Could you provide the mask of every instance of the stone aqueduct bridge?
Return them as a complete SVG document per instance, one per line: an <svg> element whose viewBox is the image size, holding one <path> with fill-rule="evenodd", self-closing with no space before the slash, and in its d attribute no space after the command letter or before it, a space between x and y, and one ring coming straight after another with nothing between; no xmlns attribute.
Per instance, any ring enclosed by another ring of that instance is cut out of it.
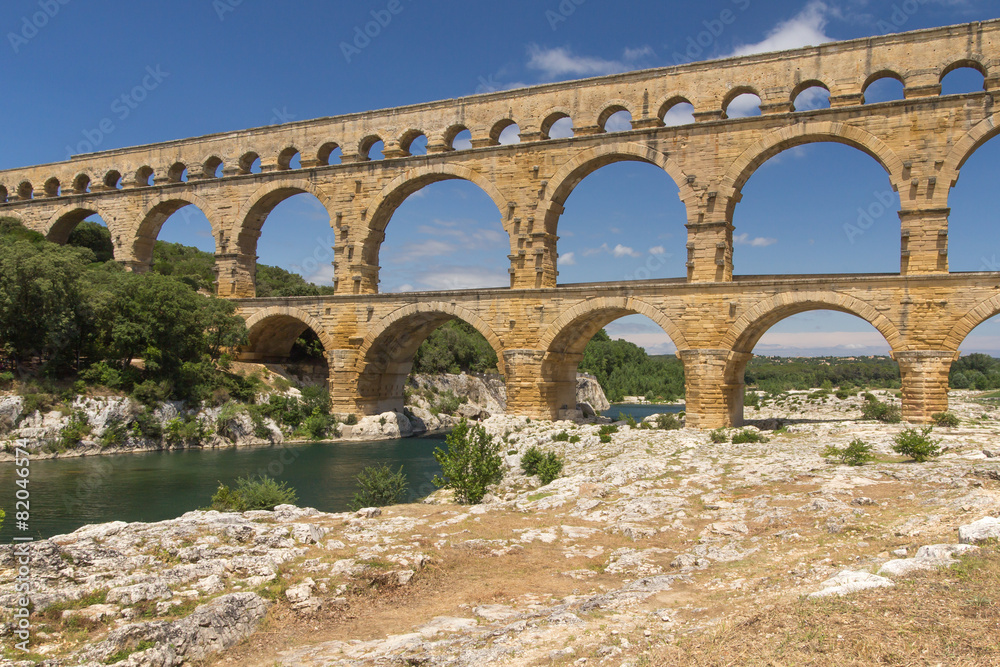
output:
<svg viewBox="0 0 1000 667"><path fill-rule="evenodd" d="M60 243L82 219L99 213L111 231L117 259L138 272L147 269L159 227L180 207L196 205L213 224L220 295L238 299L252 331L247 355L282 357L307 326L316 331L328 354L331 393L338 411L369 413L402 407L402 386L416 348L432 328L457 317L477 327L496 350L507 380L512 411L548 418L575 407L571 380L584 345L604 324L629 313L647 314L671 336L686 367L689 424L709 428L741 421L743 371L758 338L778 320L809 309L834 309L862 317L884 335L902 368L905 417L920 422L947 406L947 370L966 334L1000 311L1000 273L951 274L948 268L948 198L965 161L1000 130L993 97L1000 91L1000 19L783 52L610 76L83 155L64 162L0 172L0 215L13 215ZM865 152L884 168L901 199L900 274L733 278L733 215L745 183L762 163L785 149L812 142L839 142ZM687 210L687 277L681 280L557 286L557 227L568 196L587 174L616 161L640 161L659 166L675 181ZM510 289L378 295L379 249L392 214L408 196L432 182L465 178L481 187L495 202L510 240ZM326 207L331 219L337 295L323 298L253 299L256 249L262 226L277 203L299 193L312 193ZM973 67L985 76L982 93L941 96L941 79L957 67ZM904 83L905 100L864 105L865 89L886 76ZM762 116L732 119L725 113L731 101L745 92L760 96ZM802 91L817 86L830 91L830 109L795 111L795 100ZM695 123L666 128L662 119L674 104L693 104ZM609 117L622 109L632 113L632 130L612 133L603 128ZM573 118L575 137L552 140L547 134L557 119ZM520 130L520 144L499 145L500 133L514 123ZM471 133L472 148L455 151L452 140L465 129ZM422 134L428 138L427 155L410 155L411 143ZM369 161L369 148L382 140L385 160ZM327 164L336 147L344 153L340 164ZM302 168L291 168L297 153ZM250 168L259 157L260 174Z"/></svg>

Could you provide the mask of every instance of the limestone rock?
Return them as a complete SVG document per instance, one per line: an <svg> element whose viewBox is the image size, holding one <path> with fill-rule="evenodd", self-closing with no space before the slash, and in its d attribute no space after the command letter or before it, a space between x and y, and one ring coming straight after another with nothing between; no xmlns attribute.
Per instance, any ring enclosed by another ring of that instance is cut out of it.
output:
<svg viewBox="0 0 1000 667"><path fill-rule="evenodd" d="M992 539L1000 539L1000 518L985 517L970 524L959 527L959 540L961 544L977 544Z"/></svg>
<svg viewBox="0 0 1000 667"><path fill-rule="evenodd" d="M958 561L952 557L977 548L967 544L950 545L946 544L939 544L920 547L913 558L891 560L884 564L878 571L878 575L897 576L904 576L915 571L933 569L950 565Z"/></svg>
<svg viewBox="0 0 1000 667"><path fill-rule="evenodd" d="M892 581L884 577L861 571L845 570L822 583L823 588L819 591L809 594L808 598L817 598L833 595L844 596L859 591L874 588L895 586Z"/></svg>

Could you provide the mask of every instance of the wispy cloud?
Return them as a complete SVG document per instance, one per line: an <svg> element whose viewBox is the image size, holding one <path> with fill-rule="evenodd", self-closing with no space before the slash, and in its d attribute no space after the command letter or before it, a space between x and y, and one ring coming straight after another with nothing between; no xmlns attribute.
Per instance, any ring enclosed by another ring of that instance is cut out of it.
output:
<svg viewBox="0 0 1000 667"><path fill-rule="evenodd" d="M637 258L643 256L631 247L619 244L612 248L606 242L599 247L585 249L582 253L583 257L588 257L600 254L610 254L616 258L627 257Z"/></svg>
<svg viewBox="0 0 1000 667"><path fill-rule="evenodd" d="M575 254L572 252L568 252L559 255L559 259L558 260L561 265L567 266L571 266L576 265Z"/></svg>
<svg viewBox="0 0 1000 667"><path fill-rule="evenodd" d="M739 46L731 52L728 56L738 56L784 50L817 45L833 41L824 31L830 17L839 15L837 10L824 2L815 0L808 3L801 12L792 18L780 23L771 30L764 39L756 43Z"/></svg>
<svg viewBox="0 0 1000 667"><path fill-rule="evenodd" d="M652 255L657 256L663 255L667 252L663 246L655 246L648 249L648 253Z"/></svg>
<svg viewBox="0 0 1000 667"><path fill-rule="evenodd" d="M655 55L651 47L645 46L637 48L625 48L621 59L610 60L598 57L575 54L567 47L544 48L536 44L529 44L528 49L528 68L540 72L545 79L556 79L569 76L575 77L598 76L624 72L640 67L643 60Z"/></svg>
<svg viewBox="0 0 1000 667"><path fill-rule="evenodd" d="M773 238L759 237L750 238L748 233L744 233L733 237L733 240L736 245L745 245L753 247L766 247L775 244L778 240Z"/></svg>

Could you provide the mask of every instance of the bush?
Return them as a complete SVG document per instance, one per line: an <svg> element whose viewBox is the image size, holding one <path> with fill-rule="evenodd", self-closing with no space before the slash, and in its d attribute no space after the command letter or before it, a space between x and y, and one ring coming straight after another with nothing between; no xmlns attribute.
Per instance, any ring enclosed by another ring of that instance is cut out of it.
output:
<svg viewBox="0 0 1000 667"><path fill-rule="evenodd" d="M121 446L125 441L129 432L128 425L122 421L116 421L105 425L105 429L99 438L100 447L103 448Z"/></svg>
<svg viewBox="0 0 1000 667"><path fill-rule="evenodd" d="M657 429L666 430L677 430L682 428L682 425L679 419L673 414L670 413L666 414L657 414L655 422Z"/></svg>
<svg viewBox="0 0 1000 667"><path fill-rule="evenodd" d="M164 430L165 440L170 446L196 446L201 444L211 433L209 428L193 415L184 415L176 418L168 422Z"/></svg>
<svg viewBox="0 0 1000 667"><path fill-rule="evenodd" d="M569 442L570 438L569 434L565 431L552 435L552 441L559 442Z"/></svg>
<svg viewBox="0 0 1000 667"><path fill-rule="evenodd" d="M871 446L859 438L856 438L850 442L848 446L842 449L831 445L827 446L822 455L824 458L834 458L839 460L843 464L854 466L861 466L870 461L875 459Z"/></svg>
<svg viewBox="0 0 1000 667"><path fill-rule="evenodd" d="M866 420L873 420L888 423L898 423L902 421L900 408L898 406L885 403L879 400L869 392L864 395L864 402L862 408L862 418Z"/></svg>
<svg viewBox="0 0 1000 667"><path fill-rule="evenodd" d="M59 446L61 450L69 449L78 445L82 439L88 435L91 431L91 427L85 413L81 411L75 411L71 416L67 425L61 430Z"/></svg>
<svg viewBox="0 0 1000 667"><path fill-rule="evenodd" d="M211 509L229 512L242 512L252 510L273 510L277 505L288 504L296 504L297 496L294 490L287 486L286 482L279 482L265 475L256 478L249 476L237 480L236 489L231 489L226 485L220 484L212 499Z"/></svg>
<svg viewBox="0 0 1000 667"><path fill-rule="evenodd" d="M894 437L894 444L892 448L898 454L911 457L915 461L920 463L939 456L942 452L939 446L941 442L928 437L933 427L928 427L921 430L910 428L903 431Z"/></svg>
<svg viewBox="0 0 1000 667"><path fill-rule="evenodd" d="M366 507L379 507L397 504L403 500L407 491L407 478L401 465L398 472L394 473L386 464L365 467L358 476L357 481L360 490L348 505L351 510L356 510Z"/></svg>
<svg viewBox="0 0 1000 667"><path fill-rule="evenodd" d="M481 425L470 425L465 418L446 436L447 452L437 447L434 452L435 458L442 468L442 477L435 476L432 481L436 486L454 489L455 498L459 503L478 504L482 500L489 485L500 482L503 477L503 465L500 453L500 445Z"/></svg>
<svg viewBox="0 0 1000 667"><path fill-rule="evenodd" d="M539 466L544 457L543 453L539 448L532 446L521 456L521 467L525 474L530 476L537 474Z"/></svg>
<svg viewBox="0 0 1000 667"><path fill-rule="evenodd" d="M717 429L710 432L710 439L712 443L717 444L721 444L726 442L728 438L725 433L722 429Z"/></svg>
<svg viewBox="0 0 1000 667"><path fill-rule="evenodd" d="M620 412L618 417L618 421L623 421L631 428L636 428L637 424L636 420L633 416Z"/></svg>
<svg viewBox="0 0 1000 667"><path fill-rule="evenodd" d="M0 388L9 389L13 384L15 379L15 375L9 371L0 372Z"/></svg>
<svg viewBox="0 0 1000 667"><path fill-rule="evenodd" d="M743 429L733 434L731 441L734 444L761 443L769 442L767 438L757 431L748 429Z"/></svg>
<svg viewBox="0 0 1000 667"><path fill-rule="evenodd" d="M564 464L561 458L553 452L544 453L536 447L532 446L522 457L521 466L526 475L538 475L543 485L549 484L561 474Z"/></svg>
<svg viewBox="0 0 1000 667"><path fill-rule="evenodd" d="M140 437L155 440L159 440L163 435L163 429L151 411L143 410L137 414L131 424L132 433L136 438Z"/></svg>
<svg viewBox="0 0 1000 667"><path fill-rule="evenodd" d="M753 391L744 393L743 402L744 407L749 407L760 408L760 395Z"/></svg>
<svg viewBox="0 0 1000 667"><path fill-rule="evenodd" d="M569 444L575 444L580 442L581 440L581 436L577 434L573 434L575 435L570 436L568 440Z"/></svg>
<svg viewBox="0 0 1000 667"><path fill-rule="evenodd" d="M960 420L955 414L948 412L939 412L941 413L936 413L931 416L936 426L945 427L956 427L960 424Z"/></svg>

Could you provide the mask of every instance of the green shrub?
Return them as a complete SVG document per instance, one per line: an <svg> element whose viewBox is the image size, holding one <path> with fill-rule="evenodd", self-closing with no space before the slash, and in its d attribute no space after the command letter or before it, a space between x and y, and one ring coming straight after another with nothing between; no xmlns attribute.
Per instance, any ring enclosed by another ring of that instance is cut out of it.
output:
<svg viewBox="0 0 1000 667"><path fill-rule="evenodd" d="M887 423L898 423L902 421L900 408L898 406L885 403L879 400L870 393L865 393L862 408L862 417L866 420L872 420Z"/></svg>
<svg viewBox="0 0 1000 667"><path fill-rule="evenodd" d="M841 400L845 400L851 396L851 392L843 388L839 388L835 393L836 397Z"/></svg>
<svg viewBox="0 0 1000 667"><path fill-rule="evenodd" d="M432 414L436 416L440 414L454 414L462 404L468 403L468 397L455 395L450 389L439 394L434 404L429 409Z"/></svg>
<svg viewBox="0 0 1000 667"><path fill-rule="evenodd" d="M712 443L717 444L721 444L727 442L728 439L723 429L717 429L710 432L709 436Z"/></svg>
<svg viewBox="0 0 1000 667"><path fill-rule="evenodd" d="M677 430L682 428L682 424L675 414L669 413L667 414L657 414L655 423L657 429L664 430Z"/></svg>
<svg viewBox="0 0 1000 667"><path fill-rule="evenodd" d="M115 421L105 425L105 429L99 438L99 444L102 449L113 446L117 447L124 444L129 432L129 426L123 421Z"/></svg>
<svg viewBox="0 0 1000 667"><path fill-rule="evenodd" d="M760 408L760 396L754 391L749 391L744 393L743 402L744 407L749 407Z"/></svg>
<svg viewBox="0 0 1000 667"><path fill-rule="evenodd" d="M97 386L102 386L114 389L122 388L123 382L122 373L117 369L113 368L104 361L101 361L93 364L79 373L80 379L90 385Z"/></svg>
<svg viewBox="0 0 1000 667"><path fill-rule="evenodd" d="M216 432L221 436L231 440L235 439L235 434L232 428L233 421L246 409L243 405L230 401L223 405L216 420Z"/></svg>
<svg viewBox="0 0 1000 667"><path fill-rule="evenodd" d="M733 434L731 441L734 444L761 443L765 443L769 440L759 432L751 429L743 429Z"/></svg>
<svg viewBox="0 0 1000 667"><path fill-rule="evenodd" d="M77 446L83 438L87 436L91 431L91 427L85 413L80 410L73 412L68 423L61 431L59 445L62 450L70 449Z"/></svg>
<svg viewBox="0 0 1000 667"><path fill-rule="evenodd" d="M832 445L827 446L822 455L824 458L833 458L838 460L843 464L854 466L861 466L870 461L875 459L871 446L859 438L856 438L850 442L848 446L842 449Z"/></svg>
<svg viewBox="0 0 1000 667"><path fill-rule="evenodd" d="M570 436L568 440L569 443L574 444L579 443L581 440L581 436L577 434L573 434L575 435Z"/></svg>
<svg viewBox="0 0 1000 667"><path fill-rule="evenodd" d="M568 442L570 438L569 434L565 431L552 435L552 441L559 442Z"/></svg>
<svg viewBox="0 0 1000 667"><path fill-rule="evenodd" d="M163 429L161 425L157 420L152 412L148 410L143 410L137 414L131 423L132 434L136 437L140 437L155 440L159 440L163 435Z"/></svg>
<svg viewBox="0 0 1000 667"><path fill-rule="evenodd" d="M945 427L957 427L960 423L960 419L955 414L948 412L941 412L930 415L936 426Z"/></svg>
<svg viewBox="0 0 1000 667"><path fill-rule="evenodd" d="M609 435L614 434L618 432L618 426L615 424L603 424L599 429L599 434L604 435Z"/></svg>
<svg viewBox="0 0 1000 667"><path fill-rule="evenodd" d="M533 445L522 457L521 466L526 475L538 475L543 485L548 484L559 476L565 464L560 457L553 452L544 453Z"/></svg>
<svg viewBox="0 0 1000 667"><path fill-rule="evenodd" d="M298 435L303 435L314 441L318 441L323 440L331 435L335 435L335 429L337 421L335 417L316 408L311 415L305 418L297 431Z"/></svg>
<svg viewBox="0 0 1000 667"><path fill-rule="evenodd" d="M0 372L0 388L9 389L13 384L15 379L15 375L9 371Z"/></svg>
<svg viewBox="0 0 1000 667"><path fill-rule="evenodd" d="M393 473L385 463L364 468L357 477L357 482L360 489L349 504L349 509L356 510L367 507L379 507L397 504L405 498L407 490L407 478L401 465L398 472Z"/></svg>
<svg viewBox="0 0 1000 667"><path fill-rule="evenodd" d="M624 421L628 427L635 429L637 425L637 421L633 416L620 412L619 414L618 421Z"/></svg>
<svg viewBox="0 0 1000 667"><path fill-rule="evenodd" d="M289 487L286 482L279 482L263 474L256 478L249 476L245 478L238 478L235 490L221 483L212 498L212 504L210 509L229 512L242 512L252 510L273 510L277 505L288 504L296 504L297 496L294 490Z"/></svg>
<svg viewBox="0 0 1000 667"><path fill-rule="evenodd" d="M939 440L935 440L929 437L933 427L928 427L921 430L910 428L903 431L894 437L893 451L901 455L910 457L918 463L940 456L941 452Z"/></svg>
<svg viewBox="0 0 1000 667"><path fill-rule="evenodd" d="M537 474L539 466L544 457L543 453L537 446L532 446L521 456L521 467L525 474L530 476Z"/></svg>
<svg viewBox="0 0 1000 667"><path fill-rule="evenodd" d="M442 468L442 477L435 476L432 481L438 487L450 488L454 490L455 498L459 503L478 504L484 496L489 485L500 482L503 477L503 465L500 453L500 445L481 425L470 425L465 418L446 436L447 451L437 447L434 452L435 458Z"/></svg>
<svg viewBox="0 0 1000 667"><path fill-rule="evenodd" d="M168 422L164 430L164 439L170 446L196 446L201 444L211 433L210 429L194 415L183 415Z"/></svg>

